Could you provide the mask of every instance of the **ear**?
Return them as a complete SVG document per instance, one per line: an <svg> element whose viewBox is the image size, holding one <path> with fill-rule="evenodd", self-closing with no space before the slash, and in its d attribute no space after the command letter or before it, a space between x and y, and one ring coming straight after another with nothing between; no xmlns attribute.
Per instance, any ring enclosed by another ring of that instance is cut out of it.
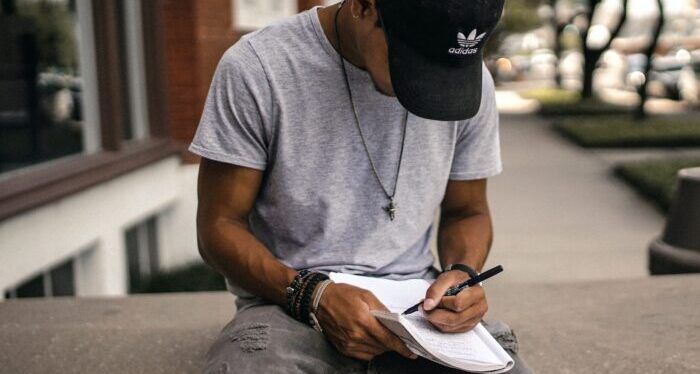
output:
<svg viewBox="0 0 700 374"><path fill-rule="evenodd" d="M377 11L375 7L376 5L376 0L351 0L351 12L353 17L363 18L372 17L377 17Z"/></svg>

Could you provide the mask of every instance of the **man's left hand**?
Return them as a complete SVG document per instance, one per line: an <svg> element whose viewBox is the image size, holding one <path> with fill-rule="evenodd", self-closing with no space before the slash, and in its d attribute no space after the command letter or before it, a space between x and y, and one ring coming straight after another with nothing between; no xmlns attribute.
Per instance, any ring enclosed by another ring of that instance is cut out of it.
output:
<svg viewBox="0 0 700 374"><path fill-rule="evenodd" d="M470 330L478 324L488 309L485 292L481 286L474 286L466 288L454 296L444 296L445 292L451 287L469 279L469 274L458 270L452 270L440 274L427 291L422 306L427 319L442 332L465 332Z"/></svg>

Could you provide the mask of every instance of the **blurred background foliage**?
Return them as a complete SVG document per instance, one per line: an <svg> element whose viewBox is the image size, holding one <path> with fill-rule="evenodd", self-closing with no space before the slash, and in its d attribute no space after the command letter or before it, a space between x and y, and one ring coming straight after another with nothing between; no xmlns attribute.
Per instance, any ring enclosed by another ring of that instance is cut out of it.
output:
<svg viewBox="0 0 700 374"><path fill-rule="evenodd" d="M485 56L489 56L495 52L503 42L503 38L511 33L518 32L523 32L531 30L541 25L541 21L538 16L537 11L542 0L509 0L506 1L503 15L498 25L492 34L485 49Z"/></svg>
<svg viewBox="0 0 700 374"><path fill-rule="evenodd" d="M40 70L57 69L68 74L75 74L78 70L78 59L76 33L74 29L73 15L69 7L62 3L48 0L42 0L33 2L26 1L17 3L17 10L19 14L32 20L36 29L38 60Z"/></svg>
<svg viewBox="0 0 700 374"><path fill-rule="evenodd" d="M658 209L665 213L670 209L673 198L677 188L676 179L678 172L682 169L700 166L700 158L680 158L676 159L654 160L637 161L622 163L615 168L615 173L621 178L629 183L639 192L655 204Z"/></svg>
<svg viewBox="0 0 700 374"><path fill-rule="evenodd" d="M166 271L162 271L151 277L131 292L138 293L180 292L215 291L221 291L226 290L224 278L207 265L199 262Z"/></svg>

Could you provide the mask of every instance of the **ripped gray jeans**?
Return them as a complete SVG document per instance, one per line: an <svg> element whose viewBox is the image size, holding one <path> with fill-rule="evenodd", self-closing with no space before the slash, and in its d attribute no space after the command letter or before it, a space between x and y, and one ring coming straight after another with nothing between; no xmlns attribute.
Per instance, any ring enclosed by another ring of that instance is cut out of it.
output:
<svg viewBox="0 0 700 374"><path fill-rule="evenodd" d="M370 373L374 374L387 373L463 373L465 372L443 366L421 357L415 360L407 359L395 352L386 352L375 357L369 362L357 360L341 354L323 335L312 328L292 318L279 305L266 303L261 299L244 299L240 298L236 300L238 310L235 316L221 331L219 335L206 354L204 373ZM501 322L483 323L487 329L513 358L516 366L508 373L515 374L528 374L532 372L518 355L518 344L516 336L508 326Z"/></svg>

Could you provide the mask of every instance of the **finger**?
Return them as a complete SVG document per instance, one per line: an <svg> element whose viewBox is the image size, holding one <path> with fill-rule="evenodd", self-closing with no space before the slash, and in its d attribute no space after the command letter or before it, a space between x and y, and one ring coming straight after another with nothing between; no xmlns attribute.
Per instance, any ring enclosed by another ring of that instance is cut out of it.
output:
<svg viewBox="0 0 700 374"><path fill-rule="evenodd" d="M352 348L353 351L365 353L375 356L383 353L387 351L388 349L384 346L377 342L378 343L356 345L358 346Z"/></svg>
<svg viewBox="0 0 700 374"><path fill-rule="evenodd" d="M459 326L465 322L474 318L482 318L487 309L487 305L485 301L478 302L472 305L463 311L457 312L447 309L438 308L426 313L426 318L432 323L437 323L453 327Z"/></svg>
<svg viewBox="0 0 700 374"><path fill-rule="evenodd" d="M348 336L346 342L346 349L353 350L360 349L370 351L384 351L387 349L385 345L368 332L364 331L363 333L353 337Z"/></svg>
<svg viewBox="0 0 700 374"><path fill-rule="evenodd" d="M374 322L370 324L369 331L376 339L390 349L397 352L405 357L413 359L417 357L405 344L401 339L384 326L374 317Z"/></svg>
<svg viewBox="0 0 700 374"><path fill-rule="evenodd" d="M352 357L358 359L362 361L370 361L377 355L370 352L360 351L351 351L353 352L348 352L344 354L347 356Z"/></svg>
<svg viewBox="0 0 700 374"><path fill-rule="evenodd" d="M452 286L460 283L469 278L469 274L459 271L447 271L449 272L442 273L431 285L426 292L426 296L423 302L423 308L427 311L434 309L439 303L446 291Z"/></svg>
<svg viewBox="0 0 700 374"><path fill-rule="evenodd" d="M484 289L479 286L473 286L475 287L470 287L463 290L454 296L443 296L438 305L438 307L449 309L456 312L460 312L465 310L485 297Z"/></svg>
<svg viewBox="0 0 700 374"><path fill-rule="evenodd" d="M405 343L377 320L374 316L370 314L367 324L368 331L378 342L386 347L399 353L408 358L417 358L417 356L406 347ZM375 295L370 292L370 293L363 294L363 298L367 304L370 310L390 311L387 307L377 299Z"/></svg>
<svg viewBox="0 0 700 374"><path fill-rule="evenodd" d="M470 319L459 325L455 326L451 326L438 323L433 324L441 331L447 333L453 333L466 332L472 329L481 321L481 317L477 317Z"/></svg>
<svg viewBox="0 0 700 374"><path fill-rule="evenodd" d="M376 297L371 291L367 291L360 294L363 301L367 304L368 308L368 312L375 311L381 311L390 312L390 310L380 301Z"/></svg>

